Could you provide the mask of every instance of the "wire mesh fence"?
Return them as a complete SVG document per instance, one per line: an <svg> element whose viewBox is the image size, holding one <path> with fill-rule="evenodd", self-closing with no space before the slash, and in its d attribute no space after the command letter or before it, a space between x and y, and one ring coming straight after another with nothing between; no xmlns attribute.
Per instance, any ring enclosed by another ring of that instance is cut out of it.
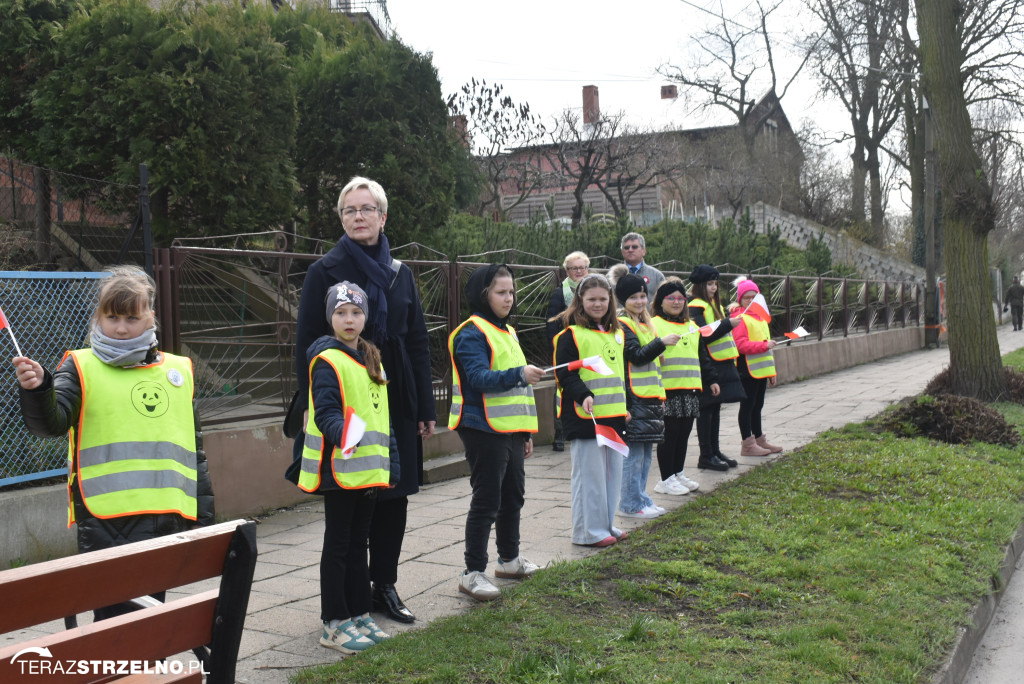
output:
<svg viewBox="0 0 1024 684"><path fill-rule="evenodd" d="M0 272L0 305L24 354L37 361L49 370L55 369L66 351L84 347L96 299L96 281L110 274L76 272L56 274L48 273ZM33 436L24 426L21 416L17 382L0 383L0 405L4 418L0 431L0 486L61 475L66 472L68 438L42 439ZM4 360L16 354L10 335L2 331L0 342Z"/></svg>

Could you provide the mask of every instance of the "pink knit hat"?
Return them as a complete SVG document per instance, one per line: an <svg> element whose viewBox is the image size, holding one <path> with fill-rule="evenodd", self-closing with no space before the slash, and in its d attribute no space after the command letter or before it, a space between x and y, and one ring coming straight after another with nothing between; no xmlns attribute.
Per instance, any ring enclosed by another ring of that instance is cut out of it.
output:
<svg viewBox="0 0 1024 684"><path fill-rule="evenodd" d="M760 292L758 287L751 279L745 279L738 284L736 296L737 300L741 299L745 293L752 291L756 293Z"/></svg>

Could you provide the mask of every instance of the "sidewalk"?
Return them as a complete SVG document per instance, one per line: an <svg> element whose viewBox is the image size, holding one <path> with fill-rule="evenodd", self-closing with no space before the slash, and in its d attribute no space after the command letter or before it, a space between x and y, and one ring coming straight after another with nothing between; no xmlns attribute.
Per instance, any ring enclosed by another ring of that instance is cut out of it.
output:
<svg viewBox="0 0 1024 684"><path fill-rule="evenodd" d="M322 504L314 502L264 518L258 529L259 556L238 663L237 680L248 684L284 682L296 668L334 662L343 656L319 645L319 564L324 524ZM948 348L919 351L768 390L764 419L770 440L791 450L810 441L821 431L866 419L900 398L920 392L930 379L949 363ZM470 490L468 477L426 486L410 500L408 527L399 572L398 591L418 619L413 626L402 625L377 616L384 630L397 633L425 626L435 619L465 611L476 602L457 592L456 578L463 569L463 527L469 504ZM581 558L596 551L570 544L569 455L544 446L526 463L527 491L521 530L523 555L542 566L553 560ZM672 510L714 490L720 483L739 476L769 459L740 458L740 466L724 474L696 470L696 434L691 437L685 473L702 484L698 493L680 497L652 494L659 505ZM739 439L732 408L724 411L721 442L726 455L738 456ZM1018 336L1008 325L998 331L1002 354L1024 346L1024 331ZM1018 600L1018 614L992 620L1024 625L1024 600ZM617 525L628 531L640 525L642 521L617 517ZM998 647L986 651L986 660L998 658ZM648 489L652 492L657 476L656 463ZM182 593L191 593L205 587L193 584ZM1020 649L1006 647L1001 650L1008 656ZM997 681L989 677L971 681ZM500 586L511 581L495 580Z"/></svg>
<svg viewBox="0 0 1024 684"><path fill-rule="evenodd" d="M249 684L283 682L294 668L336 661L341 655L319 646L319 561L323 530L322 506L317 502L266 518L258 528L260 553L238 665L237 680ZM915 352L768 390L764 422L771 441L791 449L811 441L818 432L868 418L898 399L920 392L931 378L949 364L948 348ZM476 602L457 592L456 578L463 568L463 528L470 497L468 477L426 486L410 500L409 519L399 574L398 591L419 620L409 627L382 618L379 623L392 634L422 627L435 619L468 610ZM541 566L553 560L581 558L596 551L570 544L569 451L559 453L544 445L527 462L527 493L522 522L522 554ZM739 476L768 459L740 459L740 466L725 473L696 470L696 438L693 434L688 452L686 474L702 484L698 493L682 497L652 494L659 505L672 510L714 490L719 483ZM738 431L730 420L734 411L727 410L721 427L724 452L735 457L739 451ZM1024 336L1003 325L998 335L1002 354L1024 346ZM619 517L616 524L628 531L643 522Z"/></svg>

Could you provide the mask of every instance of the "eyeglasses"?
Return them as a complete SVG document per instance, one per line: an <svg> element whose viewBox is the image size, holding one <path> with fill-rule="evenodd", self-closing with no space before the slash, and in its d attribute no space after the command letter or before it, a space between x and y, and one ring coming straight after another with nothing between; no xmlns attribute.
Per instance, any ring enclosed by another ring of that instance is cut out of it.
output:
<svg viewBox="0 0 1024 684"><path fill-rule="evenodd" d="M359 208L349 207L343 209L342 216L346 218L351 218L356 215L367 216L379 211L379 208L375 206L364 206Z"/></svg>
<svg viewBox="0 0 1024 684"><path fill-rule="evenodd" d="M665 297L663 301L674 303L686 303L686 297L677 297L669 296Z"/></svg>
<svg viewBox="0 0 1024 684"><path fill-rule="evenodd" d="M588 270L588 266L571 266L566 268L567 271L572 272L584 272Z"/></svg>
<svg viewBox="0 0 1024 684"><path fill-rule="evenodd" d="M642 247L638 244L629 244L631 245L626 245L621 247L622 251L627 251L638 250Z"/></svg>

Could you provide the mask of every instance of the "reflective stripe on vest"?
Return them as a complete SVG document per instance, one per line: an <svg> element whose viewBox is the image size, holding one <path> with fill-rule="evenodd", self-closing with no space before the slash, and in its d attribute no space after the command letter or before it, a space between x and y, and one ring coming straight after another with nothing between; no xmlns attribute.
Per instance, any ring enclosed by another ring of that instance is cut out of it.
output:
<svg viewBox="0 0 1024 684"><path fill-rule="evenodd" d="M708 352L713 359L717 361L725 361L734 359L738 357L739 353L731 333L731 332L713 342L707 343L707 348ZM701 308L703 311L706 325L718 319L713 308L706 301L696 298L689 302L689 306Z"/></svg>
<svg viewBox="0 0 1024 684"><path fill-rule="evenodd" d="M658 316L653 319L657 334L662 337L671 334L677 334L681 336L677 345L666 347L661 366L661 375L663 384L666 390L692 389L699 390L702 386L698 351L699 343L699 325L689 320L685 323L674 323Z"/></svg>
<svg viewBox="0 0 1024 684"><path fill-rule="evenodd" d="M629 362L629 380L630 388L635 396L643 398L655 398L664 400L666 397L660 370L661 362L658 357L646 364L638 365ZM620 322L635 333L641 346L645 346L658 337L653 330L648 329L648 327L637 323L628 317L619 317Z"/></svg>
<svg viewBox="0 0 1024 684"><path fill-rule="evenodd" d="M761 353L745 355L746 364L751 377L762 379L776 376L776 371L772 349ZM767 341L770 337L770 331L767 323L748 314L743 314L742 318L747 328L748 338L752 341Z"/></svg>
<svg viewBox="0 0 1024 684"><path fill-rule="evenodd" d="M356 489L387 486L390 478L390 424L387 388L374 382L363 365L341 350L332 348L319 353L310 364L310 388L308 396L309 415L306 427L298 486L305 491L313 492L320 488L320 470L325 453L330 460L335 482L344 489ZM359 418L366 422L365 432L350 456L346 458L338 447L325 440L315 422L315 409L312 391L312 370L317 361L328 363L334 369L342 398L342 414L350 407Z"/></svg>
<svg viewBox="0 0 1024 684"><path fill-rule="evenodd" d="M460 422L464 400L461 391L461 381L454 355L454 339L464 327L471 324L476 326L484 335L490 349L491 362L490 371L503 371L528 365L512 326L507 326L507 331L498 328L481 317L474 315L455 329L449 337L448 346L453 375L452 401L448 424L449 429L456 429ZM533 387L513 387L506 391L482 393L483 406L487 423L495 432L504 433L518 432L537 433L538 423Z"/></svg>
<svg viewBox="0 0 1024 684"><path fill-rule="evenodd" d="M197 518L197 464L195 422L192 403L194 388L191 359L161 352L160 361L150 365L128 368L110 366L100 361L90 349L67 352L78 369L82 393L82 407L78 422L69 433L69 490L77 476L84 506L97 518L112 518L143 514L174 513L192 521ZM74 522L73 505L69 514L69 522ZM159 441L144 439L149 435L158 436Z"/></svg>
<svg viewBox="0 0 1024 684"><path fill-rule="evenodd" d="M625 391L623 382L624 362L624 340L622 332L608 333L573 325L560 332L559 336L567 333L573 335L581 359L599 355L614 372L610 377L582 368L578 371L580 378L594 395L594 417L599 418L621 417L626 415ZM589 421L591 416L583 411L580 405L575 404L576 416ZM557 389L558 397L558 415L561 416L562 404L562 390L560 384ZM557 348L558 335L554 340Z"/></svg>

